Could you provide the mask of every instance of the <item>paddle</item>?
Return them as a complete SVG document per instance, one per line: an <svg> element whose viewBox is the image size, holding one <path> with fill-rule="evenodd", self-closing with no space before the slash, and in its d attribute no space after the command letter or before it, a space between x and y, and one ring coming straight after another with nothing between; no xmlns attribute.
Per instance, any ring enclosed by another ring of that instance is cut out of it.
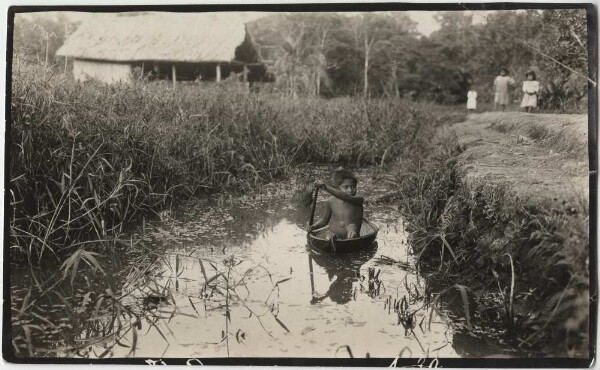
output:
<svg viewBox="0 0 600 370"><path fill-rule="evenodd" d="M316 209L317 198L318 196L319 188L315 186L314 191L314 195L312 199L311 208L311 212L309 222L309 228L313 225L314 221L314 217Z"/></svg>

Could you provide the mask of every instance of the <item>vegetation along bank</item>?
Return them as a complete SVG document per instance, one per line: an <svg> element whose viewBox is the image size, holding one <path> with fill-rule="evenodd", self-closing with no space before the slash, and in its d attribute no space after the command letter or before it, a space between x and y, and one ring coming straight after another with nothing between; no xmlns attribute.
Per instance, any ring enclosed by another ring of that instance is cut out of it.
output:
<svg viewBox="0 0 600 370"><path fill-rule="evenodd" d="M80 248L102 248L114 245L127 224L194 197L217 192L250 192L267 182L286 176L294 164L310 162L378 166L397 157L406 157L417 147L424 146L439 125L449 120L460 121L464 115L430 103L344 98L329 100L276 98L272 96L252 95L224 85L205 90L182 84L176 91L159 83L123 85L79 84L64 76L47 77L38 69L23 64L14 68L11 105L10 182L12 258L25 258L35 265L45 256L60 261Z"/></svg>
<svg viewBox="0 0 600 370"><path fill-rule="evenodd" d="M412 231L412 247L422 267L450 288L464 289L468 294L470 310L466 307L464 315L487 318L486 325L500 327L507 332L507 339L523 350L530 352L560 346L558 356L586 356L588 351L589 287L589 214L587 132L587 115L526 114L514 113L487 113L470 115L467 121L440 130L435 140L421 153L423 159L401 161L398 165L398 198Z"/></svg>
<svg viewBox="0 0 600 370"><path fill-rule="evenodd" d="M34 68L21 66L13 76L11 140L11 259L25 259L37 266L45 255L60 263L77 252L102 251L120 244L124 229L130 223L193 197L221 191L250 192L267 182L286 176L295 164L311 162L377 166L393 161L398 178L399 199L412 230L413 249L427 269L440 270L450 282L466 284L482 310L496 299L507 328L526 349L555 341L563 341L565 354L580 354L587 340L588 300L588 195L571 189L587 189L586 117L575 115L535 115L490 113L471 116L467 121L448 127L451 123L464 121L464 114L447 107L397 100L339 98L334 100L269 98L223 87L202 91L184 86L174 92L157 83L109 86L77 84L65 77L46 78ZM345 127L346 135L338 139L338 127Z"/></svg>

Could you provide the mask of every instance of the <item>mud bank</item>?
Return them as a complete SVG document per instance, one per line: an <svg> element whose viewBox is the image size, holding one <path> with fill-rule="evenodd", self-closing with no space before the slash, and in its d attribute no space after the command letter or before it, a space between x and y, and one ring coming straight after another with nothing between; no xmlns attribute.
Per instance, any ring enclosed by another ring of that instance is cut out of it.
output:
<svg viewBox="0 0 600 370"><path fill-rule="evenodd" d="M413 251L419 256L423 267L445 285L460 284L467 287L472 306L470 315L491 329L501 327L511 345L522 350L549 356L588 357L590 296L589 263L589 197L587 141L587 116L565 115L537 115L521 113L486 113L470 116L466 121L444 128L433 142L430 154L413 169L409 163L399 169L400 203L411 226Z"/></svg>

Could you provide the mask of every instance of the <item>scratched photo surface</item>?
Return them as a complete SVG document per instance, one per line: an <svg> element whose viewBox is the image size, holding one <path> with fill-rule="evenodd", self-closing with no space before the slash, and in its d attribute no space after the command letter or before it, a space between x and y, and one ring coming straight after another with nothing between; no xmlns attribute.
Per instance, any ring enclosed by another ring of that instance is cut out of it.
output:
<svg viewBox="0 0 600 370"><path fill-rule="evenodd" d="M230 358L387 359L421 366L442 367L445 359L589 358L595 338L590 331L590 263L590 206L589 175L597 164L589 160L588 139L597 122L588 121L588 109L595 109L596 67L588 60L588 21L597 19L593 8L556 9L284 12L254 11L205 12L133 11L17 11L9 28L10 112L7 153L5 268L10 279L5 307L4 356L15 361L135 359L139 364L168 364L170 359L193 359L194 364Z"/></svg>

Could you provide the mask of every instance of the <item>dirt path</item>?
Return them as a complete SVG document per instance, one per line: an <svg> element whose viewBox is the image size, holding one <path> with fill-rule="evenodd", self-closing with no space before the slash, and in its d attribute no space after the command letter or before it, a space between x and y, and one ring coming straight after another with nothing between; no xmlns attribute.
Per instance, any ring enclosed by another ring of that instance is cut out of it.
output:
<svg viewBox="0 0 600 370"><path fill-rule="evenodd" d="M465 171L465 178L468 183L484 181L499 184L506 184L523 200L536 203L540 201L551 200L576 204L583 201L587 205L589 197L588 167L589 163L587 145L588 121L587 115L531 114L516 112L490 112L470 115L466 121L452 126L464 151L459 158L460 167Z"/></svg>

